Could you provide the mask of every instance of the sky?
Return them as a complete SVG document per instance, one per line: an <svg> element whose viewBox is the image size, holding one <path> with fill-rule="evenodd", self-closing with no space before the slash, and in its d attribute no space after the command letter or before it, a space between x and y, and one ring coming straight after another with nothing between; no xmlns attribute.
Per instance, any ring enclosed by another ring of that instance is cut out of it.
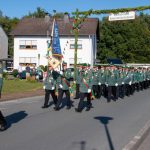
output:
<svg viewBox="0 0 150 150"><path fill-rule="evenodd" d="M80 11L86 11L90 9L98 10L109 9L125 8L129 8L141 6L146 6L150 5L150 0L0 0L0 9L5 17L6 16L7 16L11 18L15 17L20 18L26 15L30 12L34 12L38 6L52 14L53 10L55 10L58 12L68 12L70 13L76 10L77 7L79 10ZM148 13L150 13L150 10L148 10Z"/></svg>

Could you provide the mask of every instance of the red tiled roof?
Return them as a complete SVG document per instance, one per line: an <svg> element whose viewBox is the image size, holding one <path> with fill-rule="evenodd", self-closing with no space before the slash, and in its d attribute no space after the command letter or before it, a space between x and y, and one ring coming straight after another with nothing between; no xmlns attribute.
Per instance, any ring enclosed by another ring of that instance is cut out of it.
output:
<svg viewBox="0 0 150 150"><path fill-rule="evenodd" d="M44 35L43 36L47 35L47 33L48 29L50 34L51 32L53 21L51 18L48 22L45 18L25 18L21 20L16 27L11 33L11 35L17 36L15 35L22 36L36 36L34 35L40 36ZM82 23L81 28L79 32L79 35L89 35L96 34L96 33L98 26L98 19L96 18L88 18ZM73 35L73 33L71 33L73 21L73 19L69 19L70 23L64 23L63 19L57 19L57 21L59 29L59 34L62 35Z"/></svg>

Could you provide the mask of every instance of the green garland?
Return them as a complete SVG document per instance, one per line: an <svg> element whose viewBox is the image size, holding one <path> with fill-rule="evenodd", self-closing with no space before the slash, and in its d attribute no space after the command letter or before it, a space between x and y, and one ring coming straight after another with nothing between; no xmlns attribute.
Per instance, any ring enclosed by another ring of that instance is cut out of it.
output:
<svg viewBox="0 0 150 150"><path fill-rule="evenodd" d="M104 10L91 10L91 9L87 11L83 11L77 13L80 15L84 15L88 16L92 14L97 15L102 14L117 13L121 12L136 11L141 11L145 10L150 9L150 6L139 6L141 7L130 8L126 8L114 9L106 10L108 9ZM76 15L76 12L72 12L73 15Z"/></svg>

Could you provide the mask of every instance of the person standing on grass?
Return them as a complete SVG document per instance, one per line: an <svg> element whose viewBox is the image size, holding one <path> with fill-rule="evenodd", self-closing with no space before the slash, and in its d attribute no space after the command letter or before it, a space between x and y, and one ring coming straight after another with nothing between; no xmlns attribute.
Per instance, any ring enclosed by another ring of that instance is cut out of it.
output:
<svg viewBox="0 0 150 150"><path fill-rule="evenodd" d="M6 129L7 123L1 111L0 112L0 131L4 131ZM3 83L3 71L2 64L0 61L0 97L1 99L1 95Z"/></svg>
<svg viewBox="0 0 150 150"><path fill-rule="evenodd" d="M20 62L18 68L19 78L22 79L22 64Z"/></svg>
<svg viewBox="0 0 150 150"><path fill-rule="evenodd" d="M25 70L26 68L26 80L29 76L30 78L30 73L31 69L29 65L30 64L27 64Z"/></svg>

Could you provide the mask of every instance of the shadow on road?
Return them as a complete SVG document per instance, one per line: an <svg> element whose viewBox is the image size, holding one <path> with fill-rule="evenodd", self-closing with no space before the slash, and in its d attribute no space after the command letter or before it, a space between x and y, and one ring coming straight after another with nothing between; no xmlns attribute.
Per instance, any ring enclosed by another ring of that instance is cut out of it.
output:
<svg viewBox="0 0 150 150"><path fill-rule="evenodd" d="M67 102L66 98L63 98L62 101L60 109L61 108L62 110L66 105L67 107ZM73 104L75 102L71 100L71 107L75 107L74 106Z"/></svg>
<svg viewBox="0 0 150 150"><path fill-rule="evenodd" d="M82 141L78 142L73 142L74 147L75 145L79 147L77 148L75 149L81 150L87 150L87 146L86 147L87 143L86 141ZM94 148L92 149L89 150L96 150L98 150ZM90 149L88 147L88 150ZM79 148L80 149L78 149L78 148Z"/></svg>
<svg viewBox="0 0 150 150"><path fill-rule="evenodd" d="M111 117L101 116L97 116L99 117L94 117L94 119L99 120L101 124L103 124L104 125L107 138L110 149L111 150L115 150L115 148L114 148L112 140L110 135L109 130L107 125L110 123L108 122L114 119Z"/></svg>
<svg viewBox="0 0 150 150"><path fill-rule="evenodd" d="M28 114L24 111L21 111L11 114L10 115L5 117L7 122L7 128L8 128L14 123L16 123L25 118Z"/></svg>

